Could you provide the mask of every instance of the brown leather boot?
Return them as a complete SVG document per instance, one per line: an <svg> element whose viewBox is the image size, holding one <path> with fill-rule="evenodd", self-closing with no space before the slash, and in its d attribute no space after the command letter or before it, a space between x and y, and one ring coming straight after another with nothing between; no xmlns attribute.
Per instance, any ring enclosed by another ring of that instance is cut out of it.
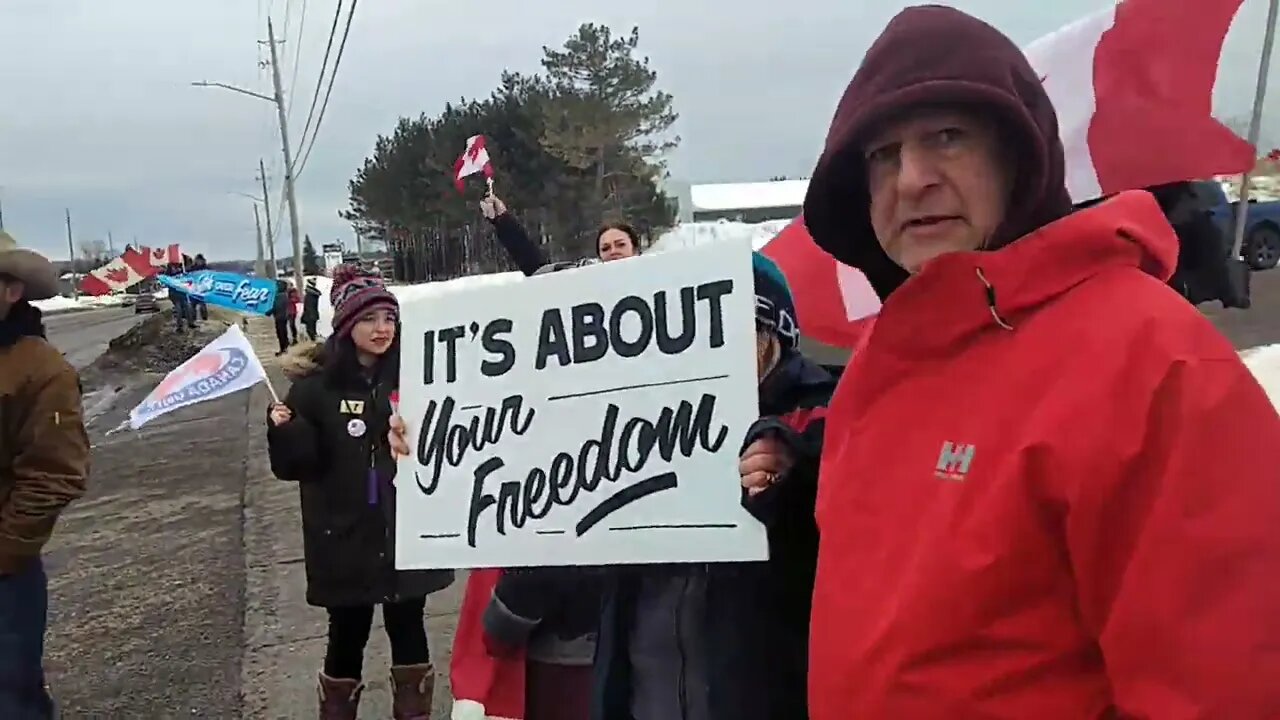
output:
<svg viewBox="0 0 1280 720"><path fill-rule="evenodd" d="M356 720L359 702L364 686L357 680L332 678L321 672L319 676L318 685L319 711L319 720Z"/></svg>
<svg viewBox="0 0 1280 720"><path fill-rule="evenodd" d="M391 671L391 682L393 693L393 720L430 720L434 689L434 668L430 663L407 666L392 666Z"/></svg>

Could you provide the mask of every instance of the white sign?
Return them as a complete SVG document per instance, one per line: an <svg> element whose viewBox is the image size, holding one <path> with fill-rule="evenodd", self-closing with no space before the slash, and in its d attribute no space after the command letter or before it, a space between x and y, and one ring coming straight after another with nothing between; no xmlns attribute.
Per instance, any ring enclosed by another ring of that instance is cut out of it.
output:
<svg viewBox="0 0 1280 720"><path fill-rule="evenodd" d="M742 508L737 460L747 428L758 416L752 271L749 242L742 240L552 273L501 286L484 286L403 302L401 411L414 455L401 461L396 480L396 567L406 569L766 560L765 529Z"/></svg>

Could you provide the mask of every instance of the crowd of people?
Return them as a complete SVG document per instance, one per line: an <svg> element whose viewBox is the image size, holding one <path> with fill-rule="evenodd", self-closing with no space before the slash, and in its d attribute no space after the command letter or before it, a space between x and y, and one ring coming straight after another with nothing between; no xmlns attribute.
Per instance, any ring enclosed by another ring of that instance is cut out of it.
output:
<svg viewBox="0 0 1280 720"><path fill-rule="evenodd" d="M788 280L772 260L753 255L760 415L740 443L741 503L768 529L769 560L757 563L513 569L503 573L480 621L490 654L526 658L526 720L754 720L1118 718L1280 718L1280 474L1271 455L1280 442L1280 416L1227 340L1169 283L1189 272L1174 229L1152 193L1136 189L1078 208L1069 199L1057 118L1040 80L1014 42L987 24L952 8L925 6L897 14L867 53L839 103L803 205L806 226L820 248L865 275L883 302L882 311L845 368L823 367L806 358ZM294 380L285 400L267 409L272 471L300 486L308 601L328 612L328 643L318 682L321 719L355 719L365 677L363 654L379 606L391 647L395 718L429 718L436 678L423 618L426 598L454 581L448 571L397 571L394 565L395 458L409 453L406 424L391 403L399 379L399 305L380 279L345 265L333 276L333 335L292 346L288 306L274 313L285 365ZM26 301L45 293L43 269L0 245L0 367L38 356L39 383L21 383L0 371L6 435L0 443L0 717L30 717L43 696L36 621L45 592L38 554L59 508L82 492L87 452L73 377L35 332ZM580 266L549 261L498 197L480 205L500 241L526 276ZM641 252L641 238L623 223L599 231L595 262L623 261ZM11 432L10 406L21 402L23 426Z"/></svg>

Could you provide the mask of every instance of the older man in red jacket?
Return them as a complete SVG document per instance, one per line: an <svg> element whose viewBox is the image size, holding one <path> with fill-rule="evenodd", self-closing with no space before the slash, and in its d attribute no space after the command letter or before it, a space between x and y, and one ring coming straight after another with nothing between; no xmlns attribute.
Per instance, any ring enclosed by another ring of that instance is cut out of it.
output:
<svg viewBox="0 0 1280 720"><path fill-rule="evenodd" d="M948 7L909 8L894 19L867 54L841 101L805 201L805 220L816 242L840 261L862 270L885 303L874 330L844 375L828 417L817 508L821 539L812 623L809 708L813 720L1080 720L1084 718L1280 719L1280 417L1232 347L1191 305L1165 285L1177 262L1177 239L1150 194L1136 190L1072 213L1055 113L1039 79L1014 43L990 26Z"/></svg>

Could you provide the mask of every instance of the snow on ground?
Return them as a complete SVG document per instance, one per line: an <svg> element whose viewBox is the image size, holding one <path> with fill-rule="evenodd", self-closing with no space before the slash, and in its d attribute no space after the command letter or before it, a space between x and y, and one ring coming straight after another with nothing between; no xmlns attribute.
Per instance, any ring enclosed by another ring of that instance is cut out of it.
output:
<svg viewBox="0 0 1280 720"><path fill-rule="evenodd" d="M1266 391L1273 404L1280 408L1280 344L1275 344L1242 351L1241 357Z"/></svg>
<svg viewBox="0 0 1280 720"><path fill-rule="evenodd" d="M93 296L84 295L74 299L58 296L44 300L35 301L31 303L43 312L59 312L92 308L115 307L122 305L122 297L113 295Z"/></svg>

